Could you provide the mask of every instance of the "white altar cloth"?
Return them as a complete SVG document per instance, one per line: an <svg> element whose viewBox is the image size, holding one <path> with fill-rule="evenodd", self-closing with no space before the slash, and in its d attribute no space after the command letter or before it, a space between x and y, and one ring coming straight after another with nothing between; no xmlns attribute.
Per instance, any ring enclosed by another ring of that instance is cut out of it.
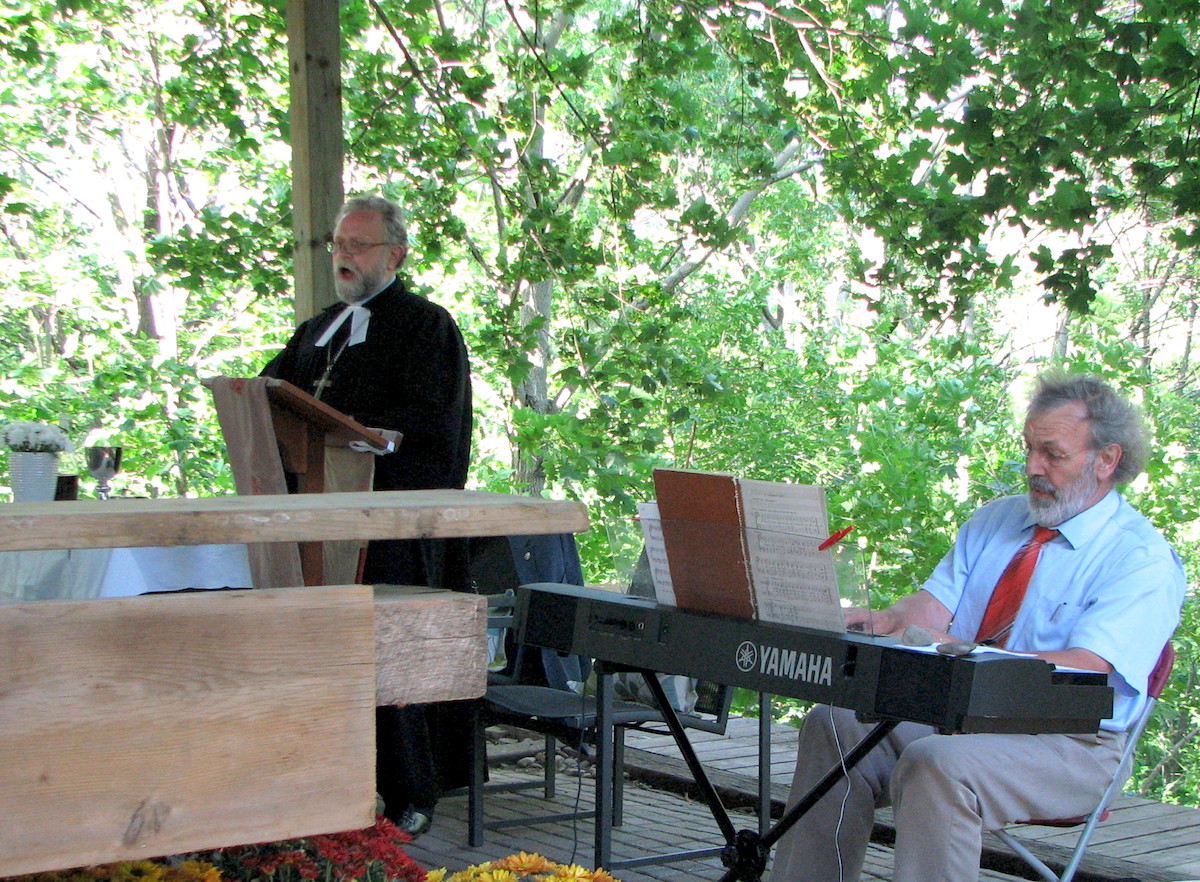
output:
<svg viewBox="0 0 1200 882"><path fill-rule="evenodd" d="M189 588L252 587L245 545L199 545L185 546L7 552L0 554L0 602L54 599L78 599L130 596L149 592Z"/></svg>

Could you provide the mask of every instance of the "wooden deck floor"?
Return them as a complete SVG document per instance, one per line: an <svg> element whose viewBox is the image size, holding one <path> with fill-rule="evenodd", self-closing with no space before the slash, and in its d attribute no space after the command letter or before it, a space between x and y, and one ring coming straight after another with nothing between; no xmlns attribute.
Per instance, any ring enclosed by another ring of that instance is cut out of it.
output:
<svg viewBox="0 0 1200 882"><path fill-rule="evenodd" d="M667 851L720 844L721 838L706 804L686 795L689 779L671 737L634 732L628 740L627 765L631 780L626 792L626 824L614 832L613 853L617 861ZM1077 878L1082 882L1177 882L1200 879L1200 810L1151 802L1126 796L1096 833L1088 859ZM592 831L591 820L553 822L488 833L486 844L475 850L467 845L465 793L443 798L432 830L407 848L411 856L427 868L446 867L453 870L520 851L538 852L554 860L591 865ZM728 804L751 803L757 766L757 721L735 718L724 736L693 732L693 742ZM619 869L613 874L624 882L681 882L685 880L720 880L725 872L718 856L679 863ZM772 794L778 811L786 795L795 754L795 730L777 725L772 734ZM493 795L485 801L488 819L528 818L548 812L537 790ZM980 881L1003 882L1032 877L1021 864L1011 859L994 839L987 844ZM867 880L891 880L890 819L882 812L863 878ZM591 807L593 789L590 778L561 777L553 811L567 811L576 806ZM1052 857L1063 852L1072 832L1028 827L1025 833ZM756 826L756 818L748 812L735 814L735 827L749 829ZM522 773L507 767L493 769L494 780L504 781Z"/></svg>
<svg viewBox="0 0 1200 882"><path fill-rule="evenodd" d="M1093 836L1083 872L1076 878L1120 880L1131 878L1149 882L1200 879L1200 809L1163 804L1124 794L1115 804L1108 819L1099 826ZM733 719L724 736L698 732L691 734L699 756L706 766L733 775L755 777L757 765L757 720ZM772 795L778 803L786 798L796 752L797 730L784 726L772 727ZM662 767L679 753L669 735L632 734L630 766L641 766L655 781L660 773L649 771ZM1042 846L1034 849L1055 857L1070 849L1076 838L1073 829L1030 827L1020 828L1021 836ZM992 836L985 843L984 864L1009 869L1007 850ZM890 816L880 811L876 839L889 842Z"/></svg>

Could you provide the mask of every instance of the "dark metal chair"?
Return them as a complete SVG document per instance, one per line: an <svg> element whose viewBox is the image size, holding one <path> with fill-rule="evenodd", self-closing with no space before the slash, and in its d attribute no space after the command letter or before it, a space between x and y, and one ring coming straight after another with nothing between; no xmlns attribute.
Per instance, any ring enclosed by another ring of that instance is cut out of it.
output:
<svg viewBox="0 0 1200 882"><path fill-rule="evenodd" d="M610 793L599 785L596 804L610 806L613 827L623 823L624 734L627 728L666 724L663 714L648 702L613 700L610 732L596 732L597 696L576 691L591 673L591 660L515 643L515 587L540 582L583 585L583 576L573 535L525 536L477 541L472 553L472 577L477 591L489 597L488 630L508 634L505 669L489 673L487 695L478 703L473 735L469 792L469 841L473 847L483 843L485 830L596 816L596 810L551 814L538 817L485 822L484 793L542 787L544 798L553 798L556 788L555 750L559 741L587 752L599 743L612 745L607 751L596 749L597 759L611 764L612 775L597 776L612 782ZM486 727L502 723L543 735L546 762L543 776L526 781L487 785ZM696 705L677 715L684 726L723 733L732 703L733 688L715 684L696 684ZM612 695L619 673L602 667L593 674L599 688ZM642 589L635 579L634 592Z"/></svg>
<svg viewBox="0 0 1200 882"><path fill-rule="evenodd" d="M576 746L581 751L596 743L597 696L525 681L520 672L530 670L525 658L533 648L518 645L508 673L490 673L487 692L479 706L471 761L472 777L469 792L469 840L472 847L483 843L485 831L581 818L595 818L595 810L559 813L487 822L484 818L484 793L542 788L545 799L553 798L556 791L556 769L554 758L558 742ZM486 785L486 728L501 723L542 735L546 761L541 779ZM664 717L656 707L637 702L614 700L612 710L612 756L596 758L613 764L612 794L597 793L596 800L611 799L613 826L623 823L624 733L629 728L664 723ZM696 708L679 716L684 726L718 732L724 731L732 700L732 688L700 683ZM512 594L489 595L488 628L514 629ZM616 673L600 667L595 676L608 679L611 687Z"/></svg>

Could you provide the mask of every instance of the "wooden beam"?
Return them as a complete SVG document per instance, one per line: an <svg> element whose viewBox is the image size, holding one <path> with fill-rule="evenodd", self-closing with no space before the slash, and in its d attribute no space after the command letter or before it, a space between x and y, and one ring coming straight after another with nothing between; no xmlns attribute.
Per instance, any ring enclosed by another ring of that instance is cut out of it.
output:
<svg viewBox="0 0 1200 882"><path fill-rule="evenodd" d="M288 0L287 11L290 74L290 140L292 148L293 222L295 257L295 305L297 325L336 300L332 277L332 260L324 246L332 232L333 218L343 200L343 151L338 0Z"/></svg>
<svg viewBox="0 0 1200 882"><path fill-rule="evenodd" d="M381 585L375 587L376 705L398 705L478 698L485 693L487 672L486 603L483 596L422 587Z"/></svg>
<svg viewBox="0 0 1200 882"><path fill-rule="evenodd" d="M479 698L486 689L486 605L481 596L420 587L351 585L254 591L199 591L101 600L0 605L0 804L9 807L0 818L0 877L369 826L375 808L374 706Z"/></svg>
<svg viewBox="0 0 1200 882"><path fill-rule="evenodd" d="M376 685L372 590L364 585L255 591L207 591L85 601L37 602L0 606L0 876L4 876L360 828L371 825L375 808L374 733Z"/></svg>
<svg viewBox="0 0 1200 882"><path fill-rule="evenodd" d="M588 528L587 512L581 503L464 490L431 490L217 497L33 503L14 503L0 507L0 551L299 541L330 541L344 539L441 538L582 532Z"/></svg>

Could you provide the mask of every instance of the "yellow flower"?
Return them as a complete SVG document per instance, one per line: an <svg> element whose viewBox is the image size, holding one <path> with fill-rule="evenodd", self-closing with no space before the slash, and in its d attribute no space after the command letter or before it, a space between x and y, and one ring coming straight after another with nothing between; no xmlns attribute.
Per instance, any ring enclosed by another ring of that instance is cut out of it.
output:
<svg viewBox="0 0 1200 882"><path fill-rule="evenodd" d="M470 866L465 870L456 873L451 876L449 882L473 882L484 878L483 874L489 872L492 868L492 862L486 862L481 864Z"/></svg>
<svg viewBox="0 0 1200 882"><path fill-rule="evenodd" d="M620 882L603 869L592 871L577 865L561 865L535 853L521 853L498 860L469 867L446 877L446 869L437 869L428 873L427 882L518 882L527 878L542 882Z"/></svg>
<svg viewBox="0 0 1200 882"><path fill-rule="evenodd" d="M559 865L557 869L549 879L559 882L589 882L592 872L579 865Z"/></svg>
<svg viewBox="0 0 1200 882"><path fill-rule="evenodd" d="M489 861L488 863L472 866L463 871L458 872L450 876L448 882L518 882L520 877L511 871L506 869L496 867ZM427 875L427 882L440 882L446 870L435 870Z"/></svg>

